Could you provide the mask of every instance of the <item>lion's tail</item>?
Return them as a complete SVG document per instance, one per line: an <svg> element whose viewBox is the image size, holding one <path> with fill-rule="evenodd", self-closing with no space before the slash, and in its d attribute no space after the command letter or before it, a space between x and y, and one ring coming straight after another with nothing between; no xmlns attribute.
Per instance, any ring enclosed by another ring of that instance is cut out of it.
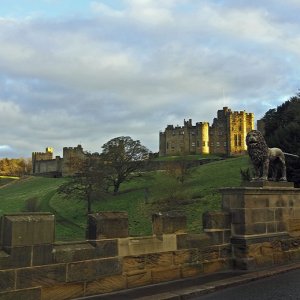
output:
<svg viewBox="0 0 300 300"><path fill-rule="evenodd" d="M282 152L285 154L283 155L294 157L294 158L298 158L299 160L300 157L298 155Z"/></svg>

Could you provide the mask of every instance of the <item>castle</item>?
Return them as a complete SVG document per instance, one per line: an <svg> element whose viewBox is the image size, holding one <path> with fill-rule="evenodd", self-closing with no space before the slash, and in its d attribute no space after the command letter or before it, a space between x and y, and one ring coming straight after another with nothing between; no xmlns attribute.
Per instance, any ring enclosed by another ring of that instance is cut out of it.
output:
<svg viewBox="0 0 300 300"><path fill-rule="evenodd" d="M243 111L239 112L235 111L233 112L227 107L223 107L223 109L217 111L217 118L214 118L212 126L209 126L209 122L198 122L193 127L192 120L184 121L184 126L178 126L168 125L164 132L160 132L159 139L159 156L198 154L215 154L234 155L244 153L247 149L245 139L248 132L254 129L254 114Z"/></svg>
<svg viewBox="0 0 300 300"><path fill-rule="evenodd" d="M70 163L77 158L81 159L85 157L86 153L83 149L81 145L76 146L78 147L63 147L63 157L57 156L53 159L53 148L47 147L45 152L32 152L32 175L39 175L55 177L68 176L73 175L78 170L75 170L74 164Z"/></svg>

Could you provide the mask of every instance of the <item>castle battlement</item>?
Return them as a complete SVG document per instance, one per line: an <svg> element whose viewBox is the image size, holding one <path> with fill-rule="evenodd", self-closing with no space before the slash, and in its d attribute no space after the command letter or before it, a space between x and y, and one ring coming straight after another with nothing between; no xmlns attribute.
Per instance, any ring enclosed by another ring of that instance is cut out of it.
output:
<svg viewBox="0 0 300 300"><path fill-rule="evenodd" d="M223 109L217 111L217 118L214 118L212 125L210 127L209 122L197 122L195 126L192 125L192 119L184 120L184 126L180 127L178 126L168 125L164 132L160 132L160 141L159 150L160 156L173 155L202 154L206 154L210 153L215 154L224 154L229 155L242 153L246 151L245 137L248 132L254 129L254 114L243 111L233 111L227 107L223 107Z"/></svg>

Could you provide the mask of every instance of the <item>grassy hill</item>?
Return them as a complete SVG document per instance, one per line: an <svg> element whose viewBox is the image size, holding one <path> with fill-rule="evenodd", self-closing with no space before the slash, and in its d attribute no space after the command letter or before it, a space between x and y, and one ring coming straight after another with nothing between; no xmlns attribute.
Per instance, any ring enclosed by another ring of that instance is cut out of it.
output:
<svg viewBox="0 0 300 300"><path fill-rule="evenodd" d="M202 231L202 213L207 210L220 210L220 195L217 189L224 187L240 185L240 168L248 168L248 157L244 156L215 162L191 169L190 173L183 184L177 182L175 178L162 171L145 173L143 176L122 185L119 195L108 195L104 197L95 199L93 206L93 211L128 211L131 235L144 235L151 234L151 213L159 211L178 210L182 211L187 215L189 232L198 232ZM68 240L83 239L86 225L86 210L85 203L76 199L65 199L55 191L66 179L34 177L29 177L24 179L14 180L7 184L0 187L0 214L24 211L27 199L35 197L38 201L38 210L43 211L49 211L55 213L57 222L56 231L56 240Z"/></svg>

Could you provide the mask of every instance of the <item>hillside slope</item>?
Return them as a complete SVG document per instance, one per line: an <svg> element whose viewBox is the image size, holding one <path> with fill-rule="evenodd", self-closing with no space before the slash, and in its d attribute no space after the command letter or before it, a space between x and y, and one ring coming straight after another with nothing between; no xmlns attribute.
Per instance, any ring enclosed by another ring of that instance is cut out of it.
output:
<svg viewBox="0 0 300 300"><path fill-rule="evenodd" d="M122 186L119 194L115 196L111 195L95 199L93 206L93 211L128 211L131 235L140 235L151 234L151 214L158 211L177 210L183 211L188 216L188 229L192 232L200 232L202 228L202 213L207 210L215 210L220 209L220 196L218 189L222 187L240 186L240 169L248 168L248 157L244 156L215 162L191 169L183 184L177 182L175 178L165 172L149 172L133 181L126 183ZM24 180L16 180L11 184L0 188L0 214L24 211L26 199L34 197L39 198L39 210L55 213L57 222L56 239L61 240L83 239L86 223L86 212L85 203L76 199L66 199L57 193L57 189L66 179L30 177Z"/></svg>

